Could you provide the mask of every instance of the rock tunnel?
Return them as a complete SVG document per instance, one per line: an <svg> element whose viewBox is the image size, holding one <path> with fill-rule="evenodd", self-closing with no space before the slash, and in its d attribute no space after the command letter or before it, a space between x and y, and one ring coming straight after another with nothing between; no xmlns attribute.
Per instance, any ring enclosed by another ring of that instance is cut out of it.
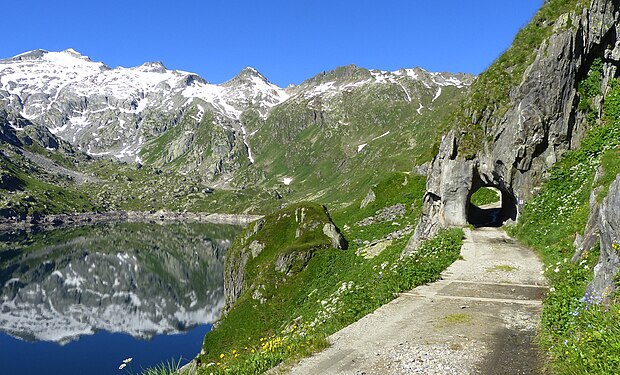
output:
<svg viewBox="0 0 620 375"><path fill-rule="evenodd" d="M516 221L519 211L518 201L510 186L505 183L503 170L481 171L471 161L447 160L442 167L441 179L439 183L431 178L429 184L430 188L427 192L427 215L431 217L436 216L435 220L444 227L461 226L470 224L476 227L499 227L503 225L509 220ZM488 192L489 188L495 190L493 201L480 202L476 200L476 193L483 188ZM433 194L437 191L441 194Z"/></svg>
<svg viewBox="0 0 620 375"><path fill-rule="evenodd" d="M474 167L471 184L471 187L467 195L466 208L466 212L467 222L475 227L501 227L509 220L516 221L518 213L517 200L515 197L503 183L503 179L498 173L491 176L481 176Z"/></svg>
<svg viewBox="0 0 620 375"><path fill-rule="evenodd" d="M475 227L502 227L506 221L511 220L516 221L517 215L517 207L516 200L512 194L492 185L484 185L470 192L467 203L467 222ZM495 201L489 200L488 197L493 194L497 195ZM476 199L477 195L480 196L479 192L484 192L481 198Z"/></svg>

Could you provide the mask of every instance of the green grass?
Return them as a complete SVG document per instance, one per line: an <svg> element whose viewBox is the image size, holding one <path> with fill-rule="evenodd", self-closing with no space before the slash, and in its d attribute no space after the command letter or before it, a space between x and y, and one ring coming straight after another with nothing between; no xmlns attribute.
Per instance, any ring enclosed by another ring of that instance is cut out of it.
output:
<svg viewBox="0 0 620 375"><path fill-rule="evenodd" d="M421 100L407 101L401 85L367 85L340 93L328 102L303 99L293 100L275 108L266 120L255 117L248 120L246 126L250 132L257 131L250 141L256 157L256 163L252 166L242 170L242 178L247 181L246 185L258 185L267 189L277 189L283 194L285 203L309 200L328 205L336 209L349 204L360 196L360 191L366 191L385 177L389 173L406 171L433 158L443 131L444 118L456 109L465 92L462 88L444 87L442 94L436 101L431 102L435 92L419 82L403 80L402 84L411 92L420 92ZM346 80L351 77L344 73L348 69L340 69L332 74ZM293 178L293 182L289 187L282 185L281 180L284 176ZM349 69L353 75L363 74L364 70ZM417 111L421 103L426 108L421 114ZM358 145L366 144L365 148L358 151ZM272 147L275 141L283 147Z"/></svg>
<svg viewBox="0 0 620 375"><path fill-rule="evenodd" d="M425 186L425 178L405 173L392 173L372 188L376 196L376 200L361 210L360 205L365 193L351 205L334 211L332 218L339 228L348 228L342 232L350 244L348 250L335 250L328 245L320 230L309 237L296 237L296 224L302 207L306 207L306 221L323 223L330 219L319 205L303 204L293 205L265 218L266 222L261 230L251 236L253 228L237 237L228 258L239 257L240 251L234 247L256 241L267 245L257 258L248 260L246 271L246 289L216 329L207 334L203 348L201 373L229 373L250 374L259 373L281 362L308 355L325 347L328 335L355 321L394 298L397 293L436 279L441 271L458 258L463 235L461 230L446 231L424 245L416 255L401 259L401 255L410 235L393 240L390 246L374 258L366 259L355 254L357 249L363 246L362 240L374 241L416 222L421 207ZM288 275L274 271L274 260L288 251L312 251L312 257ZM362 227L355 223L374 215L383 208L403 203L406 207L403 217L385 222L378 221ZM252 286L267 300L264 304L252 297Z"/></svg>
<svg viewBox="0 0 620 375"><path fill-rule="evenodd" d="M476 206L480 207L484 205L495 203L500 201L501 197L497 190L484 187L478 190L472 195L470 199L470 203Z"/></svg>
<svg viewBox="0 0 620 375"><path fill-rule="evenodd" d="M620 145L620 82L612 81L604 105L602 119L591 121L592 127L578 150L569 152L551 169L549 178L539 193L526 205L517 225L509 232L539 252L546 266L544 272L551 285L550 291L544 301L542 320L543 329L539 339L552 360L550 366L557 373L586 374L614 374L620 366L620 326L616 323L620 317L620 301L615 301L608 307L599 306L583 298L587 284L592 278L592 271L598 260L599 254L598 248L586 252L578 263L569 262L573 255L575 233L583 233L589 216L589 197L592 190L597 187L603 188L597 197L600 201L605 195L609 184L620 171L620 164L617 157ZM602 167L603 174L598 180L594 179L595 172ZM583 111L590 110L584 105Z"/></svg>
<svg viewBox="0 0 620 375"><path fill-rule="evenodd" d="M318 251L310 261L304 271L293 277L273 291L268 302L262 305L247 299L239 301L217 328L206 336L204 349L207 353L199 357L204 366L200 373L211 373L254 374L264 371L282 361L308 354L325 346L325 337L353 322L393 299L397 293L411 289L418 285L434 281L444 269L458 258L463 234L459 228L438 234L436 238L425 243L415 255L400 260L400 256L407 239L402 239L373 259L367 260L357 256L351 251L328 249Z"/></svg>
<svg viewBox="0 0 620 375"><path fill-rule="evenodd" d="M180 370L181 359L177 360L172 360L165 362L159 364L154 367L145 369L140 372L140 375L178 375L178 371Z"/></svg>
<svg viewBox="0 0 620 375"><path fill-rule="evenodd" d="M13 189L0 189L0 210L4 211L4 216L36 216L50 214L73 212L89 212L99 210L100 206L91 200L91 196L77 188L69 181L54 177L37 170L34 166L23 164L19 165L8 158L0 156L0 166L2 179L12 181Z"/></svg>

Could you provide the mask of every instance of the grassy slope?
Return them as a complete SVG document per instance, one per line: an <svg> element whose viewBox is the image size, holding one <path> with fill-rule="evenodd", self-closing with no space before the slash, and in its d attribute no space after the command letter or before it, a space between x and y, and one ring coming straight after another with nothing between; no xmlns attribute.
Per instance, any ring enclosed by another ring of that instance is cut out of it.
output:
<svg viewBox="0 0 620 375"><path fill-rule="evenodd" d="M489 189L489 188L484 187L473 193L470 199L471 204L479 207L485 205L497 202L501 199L496 190Z"/></svg>
<svg viewBox="0 0 620 375"><path fill-rule="evenodd" d="M440 124L447 124L445 120L456 108L464 94L463 90L444 86L441 97L432 102L435 92L425 87L422 83L403 81L409 91L420 95L421 103L416 100L408 102L400 85L376 85L362 86L339 94L328 103L317 102L299 98L274 109L265 123L257 123L257 118L246 125L250 129L258 129L250 142L255 152L256 162L252 169L262 170L263 181L254 181L269 189L277 189L284 197L286 203L310 199L328 205L333 209L350 203L358 197L361 191L366 191L390 172L409 171L415 166L431 160L435 153L443 130ZM285 177L293 178L291 186L284 186L280 181ZM420 103L425 107L419 114ZM358 146L364 144L364 148L359 151ZM281 147L272 147L275 142Z"/></svg>
<svg viewBox="0 0 620 375"><path fill-rule="evenodd" d="M206 336L201 359L203 366L201 373L219 372L246 374L259 373L282 361L307 354L326 346L326 336L353 322L394 298L395 293L435 280L443 269L458 258L463 233L459 229L442 233L435 239L424 245L416 255L401 260L400 256L409 236L392 241L376 258L368 259L355 254L365 240L375 242L385 235L415 222L420 209L424 188L424 178L395 172L375 187L376 200L363 209L359 209L361 198L353 206L333 213L334 221L341 227L350 227L344 233L349 243L349 250L318 249L303 271L293 275L283 275L273 271L273 258L293 241L294 225L272 232L276 227L269 228L267 237L274 237L275 247L265 249L258 258L248 263L247 274L252 283L266 285L262 293L268 300L262 305L246 292L218 327ZM354 223L375 214L379 209L404 203L407 207L402 217L361 227ZM256 239L267 242L265 237L252 237L248 242ZM291 210L287 209L275 215L279 216Z"/></svg>
<svg viewBox="0 0 620 375"><path fill-rule="evenodd" d="M620 367L620 326L617 321L620 316L620 300L607 309L582 300L586 285L592 279L592 270L598 259L598 248L586 253L578 264L570 262L574 250L573 241L576 233L583 234L588 218L590 192L597 187L602 187L597 199L602 200L610 183L620 171L620 81L613 81L605 98L602 122L589 115L592 127L579 149L567 153L563 159L553 167L549 178L538 195L526 205L518 224L512 231L515 236L538 251L546 264L545 274L553 287L544 302L542 342L552 359L552 368L559 373L591 373L608 374L615 373ZM579 87L588 86L588 81L597 81L600 86L600 78L595 63L589 77ZM582 100L591 100L601 89L589 95L582 95ZM580 103L580 109L591 110L591 103ZM597 168L602 168L603 174L598 180L594 178Z"/></svg>

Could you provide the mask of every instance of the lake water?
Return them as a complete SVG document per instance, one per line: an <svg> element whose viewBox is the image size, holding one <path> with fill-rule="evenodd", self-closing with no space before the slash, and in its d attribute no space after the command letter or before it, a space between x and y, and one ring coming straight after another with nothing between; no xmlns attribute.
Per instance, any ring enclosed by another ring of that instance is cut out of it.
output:
<svg viewBox="0 0 620 375"><path fill-rule="evenodd" d="M123 374L118 368L123 359L133 357L132 372L170 360L186 363L200 351L204 336L218 317L224 304L223 287L223 257L240 227L206 224L172 224L118 223L40 232L0 233L0 374Z"/></svg>

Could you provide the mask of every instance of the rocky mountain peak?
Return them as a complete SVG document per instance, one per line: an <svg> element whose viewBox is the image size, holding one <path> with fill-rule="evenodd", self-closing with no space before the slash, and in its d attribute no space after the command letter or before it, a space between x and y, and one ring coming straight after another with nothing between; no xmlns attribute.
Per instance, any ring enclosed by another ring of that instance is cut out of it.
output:
<svg viewBox="0 0 620 375"><path fill-rule="evenodd" d="M68 48L62 52L71 56L77 58L83 59L89 61L93 61L87 56L83 55L77 51L72 48Z"/></svg>
<svg viewBox="0 0 620 375"><path fill-rule="evenodd" d="M39 59L49 52L47 51L42 49L39 49L35 50L19 54L7 60L10 61L17 61L34 60Z"/></svg>
<svg viewBox="0 0 620 375"><path fill-rule="evenodd" d="M222 86L227 87L231 87L243 85L254 85L258 84L262 85L271 83L259 72L255 69L251 67L246 67L239 72L235 77L228 81L222 84Z"/></svg>
<svg viewBox="0 0 620 375"><path fill-rule="evenodd" d="M163 63L159 61L154 61L156 62L147 62L136 68L138 70L144 72L162 73L166 73L167 69Z"/></svg>
<svg viewBox="0 0 620 375"><path fill-rule="evenodd" d="M335 82L336 84L345 83L353 81L362 81L371 77L370 71L352 64L348 65L342 66L330 71L325 71L302 83L302 85L315 85L327 82Z"/></svg>

